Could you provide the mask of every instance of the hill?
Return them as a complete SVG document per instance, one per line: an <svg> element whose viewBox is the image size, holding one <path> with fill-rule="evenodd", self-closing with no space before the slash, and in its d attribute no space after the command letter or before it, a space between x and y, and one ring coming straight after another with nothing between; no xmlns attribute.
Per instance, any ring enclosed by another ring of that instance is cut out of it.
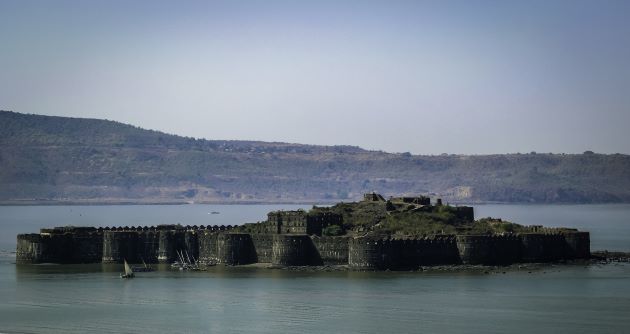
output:
<svg viewBox="0 0 630 334"><path fill-rule="evenodd" d="M107 120L85 119L22 114L0 110L0 203L163 203L312 202L333 202L360 198L363 193L376 190L385 195L420 194L443 198L451 202L599 203L608 202L630 202L630 156L619 154L541 154L453 155L428 156L370 151L350 146L323 146L247 141L204 140L161 133Z"/></svg>

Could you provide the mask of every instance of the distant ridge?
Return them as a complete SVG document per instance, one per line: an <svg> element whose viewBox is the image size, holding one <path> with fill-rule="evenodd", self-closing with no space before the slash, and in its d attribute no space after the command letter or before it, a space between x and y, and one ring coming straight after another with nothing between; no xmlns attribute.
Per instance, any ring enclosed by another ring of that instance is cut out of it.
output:
<svg viewBox="0 0 630 334"><path fill-rule="evenodd" d="M588 203L630 202L630 156L621 154L606 155L589 152L582 154L527 154L418 156L405 153L397 154L366 150L352 146L324 146L248 141L203 140L167 134L113 121L23 114L0 110L0 203L9 204L74 203L249 203L296 202L309 203L359 199L363 193L376 190L385 195L422 194L441 197L450 202Z"/></svg>

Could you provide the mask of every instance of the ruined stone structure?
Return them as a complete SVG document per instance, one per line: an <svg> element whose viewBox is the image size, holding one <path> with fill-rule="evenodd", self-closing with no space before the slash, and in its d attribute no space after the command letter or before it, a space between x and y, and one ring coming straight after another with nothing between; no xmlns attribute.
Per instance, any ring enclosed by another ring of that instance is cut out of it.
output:
<svg viewBox="0 0 630 334"><path fill-rule="evenodd" d="M394 197L390 198L390 201L397 201L405 203L415 204L422 205L430 205L430 198L425 196L415 196L413 197ZM437 200L441 203L441 198Z"/></svg>
<svg viewBox="0 0 630 334"><path fill-rule="evenodd" d="M303 210L298 210L294 211L276 211L268 213L268 219L265 225L267 233L278 234L296 234L321 235L324 228L331 225L340 225L342 221L342 217L337 214L329 212L308 213Z"/></svg>
<svg viewBox="0 0 630 334"><path fill-rule="evenodd" d="M266 222L251 225L247 233L234 226L195 226L165 225L146 227L59 227L51 229L42 229L39 234L21 234L17 236L17 263L122 263L124 259L130 262L169 263L178 259L177 252L183 252L196 259L228 265L241 265L255 263L270 263L276 265L291 266L320 265L324 264L345 265L354 270L403 270L433 265L462 264L504 265L522 262L546 262L590 257L590 244L589 233L575 230L533 227L530 233L491 235L434 235L419 237L384 237L364 235L322 236L324 227L343 223L341 215L326 211L312 212L299 211L271 211ZM471 220L475 217L471 207L458 207L456 214ZM428 205L419 197L407 200L416 205ZM367 200L372 201L375 197L365 195Z"/></svg>
<svg viewBox="0 0 630 334"><path fill-rule="evenodd" d="M364 196L363 200L369 202L384 202L385 200L383 196L374 192L370 193L368 193L364 194Z"/></svg>

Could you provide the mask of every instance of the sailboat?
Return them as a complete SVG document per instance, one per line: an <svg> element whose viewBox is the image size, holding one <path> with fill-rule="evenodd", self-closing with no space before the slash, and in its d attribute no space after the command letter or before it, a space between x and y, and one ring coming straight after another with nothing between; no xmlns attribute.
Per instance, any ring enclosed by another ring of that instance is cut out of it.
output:
<svg viewBox="0 0 630 334"><path fill-rule="evenodd" d="M133 278L134 276L134 274L132 270L125 259L124 260L124 264L125 272L123 275L121 272L120 277L123 278Z"/></svg>

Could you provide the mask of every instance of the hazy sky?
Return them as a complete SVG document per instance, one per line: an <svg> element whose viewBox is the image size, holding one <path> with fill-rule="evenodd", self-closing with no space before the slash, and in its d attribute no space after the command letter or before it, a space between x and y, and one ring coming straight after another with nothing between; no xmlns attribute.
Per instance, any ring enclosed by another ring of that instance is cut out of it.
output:
<svg viewBox="0 0 630 334"><path fill-rule="evenodd" d="M456 153L575 152L630 153L630 1L375 1L144 1L0 1L0 109L26 113L110 119L176 134L211 139L242 139L320 144L348 144L371 149L422 154Z"/></svg>

